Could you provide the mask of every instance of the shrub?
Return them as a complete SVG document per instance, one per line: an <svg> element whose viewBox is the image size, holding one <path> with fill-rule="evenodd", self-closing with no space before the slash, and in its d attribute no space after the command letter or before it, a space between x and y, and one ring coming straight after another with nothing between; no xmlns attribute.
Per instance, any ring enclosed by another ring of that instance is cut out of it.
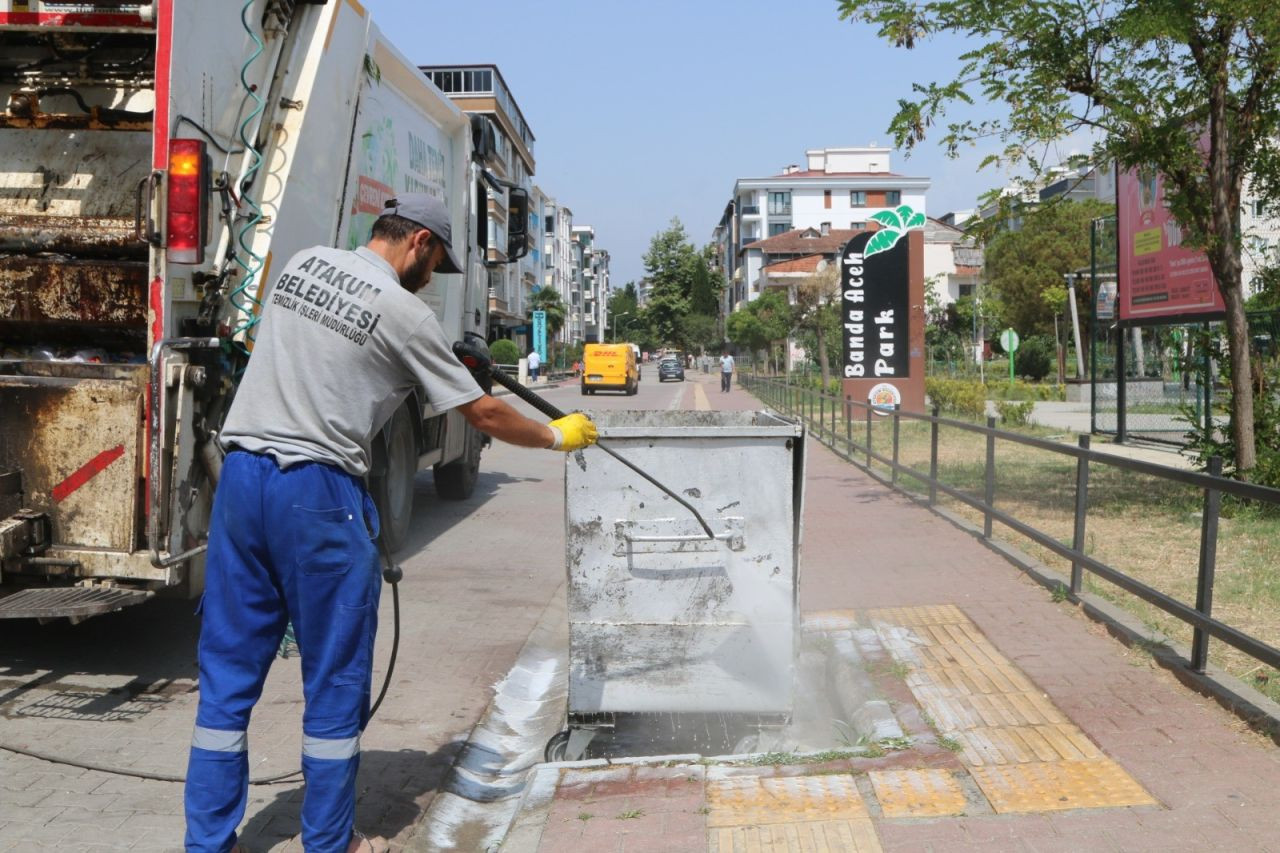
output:
<svg viewBox="0 0 1280 853"><path fill-rule="evenodd" d="M982 419L986 412L986 387L979 382L953 379L926 377L926 392L931 402L945 412L972 420Z"/></svg>
<svg viewBox="0 0 1280 853"><path fill-rule="evenodd" d="M499 339L489 346L492 359L495 364L512 365L517 364L520 358L519 350L515 343L508 339Z"/></svg>
<svg viewBox="0 0 1280 853"><path fill-rule="evenodd" d="M1008 401L998 401L995 406L1002 423L1012 426L1027 426L1035 402L1029 400L1020 402Z"/></svg>
<svg viewBox="0 0 1280 853"><path fill-rule="evenodd" d="M1056 368L1056 344L1053 339L1046 336L1029 336L1015 352L1014 368L1017 375L1039 381Z"/></svg>

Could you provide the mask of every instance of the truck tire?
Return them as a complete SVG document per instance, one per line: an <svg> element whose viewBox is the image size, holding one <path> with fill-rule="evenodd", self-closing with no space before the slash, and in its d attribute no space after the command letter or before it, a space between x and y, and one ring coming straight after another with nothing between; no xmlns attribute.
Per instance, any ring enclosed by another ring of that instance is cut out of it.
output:
<svg viewBox="0 0 1280 853"><path fill-rule="evenodd" d="M459 459L443 465L437 464L433 469L437 495L443 500L466 500L473 494L478 475L483 440L478 431L467 424L463 455Z"/></svg>
<svg viewBox="0 0 1280 853"><path fill-rule="evenodd" d="M385 463L379 466L383 473L371 480L370 490L378 511L383 538L389 551L394 552L405 543L411 526L414 497L414 478L417 471L418 454L413 425L413 414L409 406L401 406L393 415L385 428L386 440L386 452L375 451L376 455L385 455Z"/></svg>
<svg viewBox="0 0 1280 853"><path fill-rule="evenodd" d="M588 391L588 387L587 389L586 385L582 385L581 388L581 395L583 396L587 396L589 392Z"/></svg>

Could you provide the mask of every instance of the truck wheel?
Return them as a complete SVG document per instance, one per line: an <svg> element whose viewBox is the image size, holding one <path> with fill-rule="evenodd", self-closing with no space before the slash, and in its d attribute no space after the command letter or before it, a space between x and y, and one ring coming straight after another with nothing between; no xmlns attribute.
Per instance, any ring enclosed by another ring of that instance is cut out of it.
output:
<svg viewBox="0 0 1280 853"><path fill-rule="evenodd" d="M443 500L466 500L473 494L478 475L482 445L482 437L475 429L467 424L463 455L459 459L447 464L434 466L433 470L437 495Z"/></svg>
<svg viewBox="0 0 1280 853"><path fill-rule="evenodd" d="M588 394L588 388L584 385L582 386L581 387L581 395L583 396L587 396Z"/></svg>
<svg viewBox="0 0 1280 853"><path fill-rule="evenodd" d="M394 552L406 541L411 524L414 495L414 478L417 471L417 450L412 422L413 414L409 406L402 406L394 414L385 429L386 435L385 464L380 467L384 473L372 479L371 490L379 516L383 538L389 551Z"/></svg>

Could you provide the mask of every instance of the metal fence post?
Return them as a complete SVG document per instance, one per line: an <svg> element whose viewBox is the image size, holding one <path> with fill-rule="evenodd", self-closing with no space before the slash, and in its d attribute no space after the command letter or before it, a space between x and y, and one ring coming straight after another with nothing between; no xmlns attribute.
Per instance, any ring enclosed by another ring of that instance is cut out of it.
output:
<svg viewBox="0 0 1280 853"><path fill-rule="evenodd" d="M1073 549L1083 554L1085 543L1088 491L1089 461L1087 456L1082 455L1077 459L1075 511L1073 541ZM1083 568L1081 562L1073 560L1071 565L1070 588L1071 592L1078 595L1082 590L1082 580ZM1078 442L1080 449L1088 451L1090 447L1090 435L1079 435Z"/></svg>
<svg viewBox="0 0 1280 853"><path fill-rule="evenodd" d="M892 418L893 418L892 431L892 458L893 462L891 472L891 485L896 485L898 478L900 418L899 416L900 404L894 404Z"/></svg>
<svg viewBox="0 0 1280 853"><path fill-rule="evenodd" d="M830 433L833 450L837 440L837 410L838 396L832 394L831 418L832 416Z"/></svg>
<svg viewBox="0 0 1280 853"><path fill-rule="evenodd" d="M990 511L994 504L995 482L995 434L996 418L992 416L987 416L987 439L986 450L985 485L984 538L991 538L993 529L993 518Z"/></svg>
<svg viewBox="0 0 1280 853"><path fill-rule="evenodd" d="M868 406L866 410L866 468L870 472L872 463L872 407Z"/></svg>
<svg viewBox="0 0 1280 853"><path fill-rule="evenodd" d="M1206 616L1211 616L1216 562L1216 550L1221 496L1221 492L1214 488L1206 488L1204 494L1196 605L1196 610ZM1194 630L1191 654L1191 667L1195 672L1204 673L1208 663L1208 651L1209 635L1197 626ZM1221 457L1214 456L1209 459L1208 472L1213 477L1221 477L1223 462Z"/></svg>
<svg viewBox="0 0 1280 853"><path fill-rule="evenodd" d="M938 420L940 407L935 405L932 410L930 465L929 502L931 506L936 504L937 498L938 456L939 432L939 425Z"/></svg>
<svg viewBox="0 0 1280 853"><path fill-rule="evenodd" d="M817 433L820 438L824 430L825 422L825 395L819 392L819 417L817 423Z"/></svg>
<svg viewBox="0 0 1280 853"><path fill-rule="evenodd" d="M853 408L851 395L846 395L845 400L846 440L846 445L847 455L851 457L853 448L852 439L852 416Z"/></svg>

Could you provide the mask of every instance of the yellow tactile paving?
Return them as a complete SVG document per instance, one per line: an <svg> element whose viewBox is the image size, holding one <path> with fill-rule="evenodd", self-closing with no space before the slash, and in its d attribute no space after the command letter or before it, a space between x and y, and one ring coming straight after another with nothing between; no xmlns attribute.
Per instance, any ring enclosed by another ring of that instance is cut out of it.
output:
<svg viewBox="0 0 1280 853"><path fill-rule="evenodd" d="M694 395L695 399L694 404L695 410L700 411L705 411L710 409L709 401L706 392L701 384L694 384Z"/></svg>
<svg viewBox="0 0 1280 853"><path fill-rule="evenodd" d="M709 835L709 853L881 853L881 847L870 819L834 821L816 821L758 826L741 826L713 829Z"/></svg>
<svg viewBox="0 0 1280 853"><path fill-rule="evenodd" d="M966 798L958 782L950 771L941 769L871 771L868 775L885 817L930 817L962 814L966 808Z"/></svg>
<svg viewBox="0 0 1280 853"><path fill-rule="evenodd" d="M856 611L851 609L844 610L832 610L809 612L805 613L802 618L803 629L807 631L847 631L859 627L860 623Z"/></svg>
<svg viewBox="0 0 1280 853"><path fill-rule="evenodd" d="M1110 759L1075 725L953 605L933 607L891 608L870 611L869 616L882 643L896 661L910 667L904 679L917 700L939 729L959 744L961 757L998 813L1151 804L1155 802L1126 771Z"/></svg>
<svg viewBox="0 0 1280 853"><path fill-rule="evenodd" d="M1073 761L1042 762L974 768L971 773L997 813L1033 812L1087 808L1156 805L1157 801L1140 786L1115 762L1106 758Z"/></svg>
<svg viewBox="0 0 1280 853"><path fill-rule="evenodd" d="M852 776L843 773L811 776L783 777L746 776L712 781L707 783L708 827L719 827L824 820L843 820L868 817L868 813Z"/></svg>
<svg viewBox="0 0 1280 853"><path fill-rule="evenodd" d="M883 622L894 625L913 626L951 624L971 624L971 620L956 606L948 604L913 607L881 608L867 611L872 622Z"/></svg>

